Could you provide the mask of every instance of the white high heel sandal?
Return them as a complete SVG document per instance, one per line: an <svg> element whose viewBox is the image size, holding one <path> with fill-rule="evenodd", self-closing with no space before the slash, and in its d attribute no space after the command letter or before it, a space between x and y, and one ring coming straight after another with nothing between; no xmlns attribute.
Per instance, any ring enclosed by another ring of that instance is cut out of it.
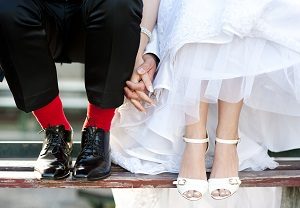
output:
<svg viewBox="0 0 300 208"><path fill-rule="evenodd" d="M239 177L229 177L227 178L212 178L208 180L209 188L209 192L212 198L215 199L219 200L227 198L233 195L238 189L241 183L241 179L240 181ZM230 193L229 195L223 196L213 196L212 193L217 190L219 190L220 189L224 189L229 191ZM227 140L216 138L216 142L224 144L237 144L239 141L239 139L235 140Z"/></svg>
<svg viewBox="0 0 300 208"><path fill-rule="evenodd" d="M188 178L178 177L176 181L173 182L173 184L177 185L177 189L180 194L185 198L189 200L194 201L201 199L203 196L208 190L208 184L207 180L193 179ZM202 144L207 143L209 142L209 138L201 139L191 139L183 137L183 140L188 143ZM200 197L186 197L185 194L188 191L196 191L202 194L201 195ZM207 144L207 148L206 153L208 150L208 146Z"/></svg>

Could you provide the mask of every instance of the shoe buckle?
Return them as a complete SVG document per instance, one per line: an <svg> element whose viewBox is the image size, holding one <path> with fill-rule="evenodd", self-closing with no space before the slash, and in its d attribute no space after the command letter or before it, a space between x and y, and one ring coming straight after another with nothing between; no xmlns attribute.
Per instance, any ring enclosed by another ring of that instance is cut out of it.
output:
<svg viewBox="0 0 300 208"><path fill-rule="evenodd" d="M178 179L176 182L177 185L185 185L186 181L185 179Z"/></svg>
<svg viewBox="0 0 300 208"><path fill-rule="evenodd" d="M240 183L241 182L237 179L229 179L229 183L232 185L239 185Z"/></svg>

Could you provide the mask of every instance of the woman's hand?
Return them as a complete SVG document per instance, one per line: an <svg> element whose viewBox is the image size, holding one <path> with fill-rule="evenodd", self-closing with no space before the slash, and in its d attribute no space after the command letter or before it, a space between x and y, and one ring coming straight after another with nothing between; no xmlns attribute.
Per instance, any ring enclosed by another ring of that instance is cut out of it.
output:
<svg viewBox="0 0 300 208"><path fill-rule="evenodd" d="M147 95L147 91L152 92L153 92L153 89L152 82L156 69L156 59L150 54L145 54L141 59L140 57L142 56L137 56L135 66L139 67L135 67L134 71L130 80L125 83L128 85L124 88L125 94L125 95L138 110L144 112L146 111L141 102L146 102L152 105L155 105L154 101Z"/></svg>

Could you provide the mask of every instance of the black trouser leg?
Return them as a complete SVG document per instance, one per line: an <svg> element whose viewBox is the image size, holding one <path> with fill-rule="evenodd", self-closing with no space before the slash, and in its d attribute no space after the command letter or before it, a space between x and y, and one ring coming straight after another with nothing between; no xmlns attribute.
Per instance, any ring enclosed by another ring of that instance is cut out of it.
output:
<svg viewBox="0 0 300 208"><path fill-rule="evenodd" d="M0 0L0 47L2 51L1 60L1 65L4 70L6 78L13 95L18 108L27 112L37 109L45 105L58 95L58 91L56 71L54 62L48 46L47 38L44 26L43 6L39 0Z"/></svg>
<svg viewBox="0 0 300 208"><path fill-rule="evenodd" d="M85 81L88 98L91 103L104 108L115 108L123 103L123 89L125 82L131 75L139 43L140 33L140 24L142 12L142 0L71 0L67 1L33 0L0 0L0 50L4 50L0 57L1 65L5 71L5 75L17 105L20 109L27 112L35 110L49 103L58 94L57 77L54 61L82 61L86 63ZM85 49L85 55L81 54Z"/></svg>
<svg viewBox="0 0 300 208"><path fill-rule="evenodd" d="M83 5L83 14L86 31L86 45L85 62L86 66L85 75L85 83L89 102L103 108L114 108L120 106L123 102L124 97L123 90L125 83L130 77L133 70L135 59L139 44L140 36L140 24L142 13L142 0L84 0Z"/></svg>

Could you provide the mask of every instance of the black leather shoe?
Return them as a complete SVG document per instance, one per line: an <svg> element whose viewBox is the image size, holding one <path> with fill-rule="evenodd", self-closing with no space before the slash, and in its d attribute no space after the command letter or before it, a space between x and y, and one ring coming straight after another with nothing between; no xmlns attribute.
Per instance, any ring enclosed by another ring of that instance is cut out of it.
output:
<svg viewBox="0 0 300 208"><path fill-rule="evenodd" d="M72 165L72 159L70 155L72 150L72 131L68 131L62 126L56 126L50 127L45 129L45 138L42 149L36 163L35 168L35 172L38 178L45 179L61 179L67 177L70 173L70 169Z"/></svg>
<svg viewBox="0 0 300 208"><path fill-rule="evenodd" d="M82 135L81 146L82 149L76 161L73 171L73 179L79 179L96 180L105 178L109 176L111 172L111 158L109 140L109 132L105 132L105 131L99 128L93 127L87 127L82 131Z"/></svg>

